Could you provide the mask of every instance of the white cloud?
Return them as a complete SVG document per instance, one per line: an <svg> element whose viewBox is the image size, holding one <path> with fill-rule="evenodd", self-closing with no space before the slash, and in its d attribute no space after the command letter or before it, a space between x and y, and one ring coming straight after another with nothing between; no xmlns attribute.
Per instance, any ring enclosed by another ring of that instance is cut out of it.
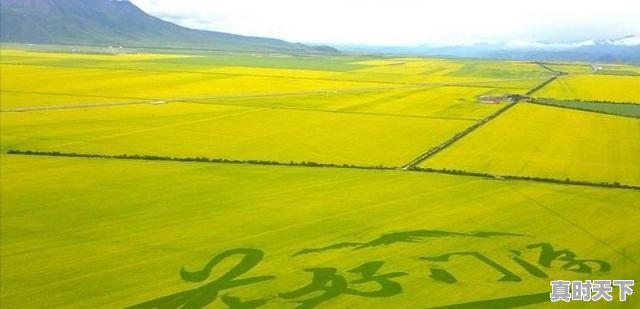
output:
<svg viewBox="0 0 640 309"><path fill-rule="evenodd" d="M300 42L388 45L445 44L464 44L489 41L578 41L613 38L640 33L640 2L623 0L596 1L592 0L539 0L535 1L469 0L426 1L422 0L194 0L130 0L147 12L162 18L188 27L250 35L273 37Z"/></svg>
<svg viewBox="0 0 640 309"><path fill-rule="evenodd" d="M615 40L612 40L606 41L610 44L615 45L634 46L640 46L640 36L629 36L624 38Z"/></svg>

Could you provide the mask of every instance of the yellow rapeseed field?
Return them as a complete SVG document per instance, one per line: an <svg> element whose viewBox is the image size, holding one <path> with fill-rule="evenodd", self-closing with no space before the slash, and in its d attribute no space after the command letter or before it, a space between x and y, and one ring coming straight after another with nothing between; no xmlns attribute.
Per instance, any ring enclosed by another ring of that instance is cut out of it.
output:
<svg viewBox="0 0 640 309"><path fill-rule="evenodd" d="M640 120L551 107L521 103L500 117L468 135L462 140L423 162L422 167L454 169L503 175L532 176L562 179L586 180L596 182L619 182L638 185L640 181Z"/></svg>
<svg viewBox="0 0 640 309"><path fill-rule="evenodd" d="M155 54L86 54L0 48L0 308L135 308L394 309L515 308L556 309L558 304L549 302L549 280L634 279L639 273L640 242L636 231L640 216L640 125L638 105L590 103L591 112L577 110L583 102L565 102L561 99L639 101L633 66L608 66L600 73L582 76L575 70L545 85L555 74L534 62L465 59L229 53L201 52L197 55ZM536 103L512 94L524 94L541 85L536 95L554 98ZM631 296L622 308L639 308L640 298ZM581 309L585 303L571 302L562 308Z"/></svg>
<svg viewBox="0 0 640 309"><path fill-rule="evenodd" d="M559 78L535 94L538 97L572 100L597 101L607 101L625 103L636 103L640 104L640 76L597 75L592 74L586 75L573 75Z"/></svg>
<svg viewBox="0 0 640 309"><path fill-rule="evenodd" d="M457 132L473 124L473 120L459 120L385 116L267 108L233 107L214 105L176 103L153 106L148 104L127 106L84 109L42 111L25 113L1 113L2 149L53 150L84 153L127 154L139 154L190 157L199 156L228 159L290 161L312 161L325 163L398 166L410 160L426 148L433 147L452 136Z"/></svg>

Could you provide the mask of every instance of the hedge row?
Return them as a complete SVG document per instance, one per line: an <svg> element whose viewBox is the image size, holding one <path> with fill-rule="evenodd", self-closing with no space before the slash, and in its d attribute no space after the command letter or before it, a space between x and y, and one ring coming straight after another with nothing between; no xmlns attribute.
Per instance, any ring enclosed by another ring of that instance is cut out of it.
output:
<svg viewBox="0 0 640 309"><path fill-rule="evenodd" d="M416 171L439 173L454 175L460 175L482 177L496 179L521 180L561 184L566 184L588 186L599 187L616 188L640 190L640 186L628 185L617 182L593 182L577 180L573 180L569 178L563 179L541 177L529 176L501 175L495 175L487 173L464 171L466 170L439 169L427 168L415 168Z"/></svg>
<svg viewBox="0 0 640 309"><path fill-rule="evenodd" d="M320 163L309 161L293 162L295 161L286 162L259 160L235 160L218 158L196 157L175 157L148 155L129 155L125 154L119 155L95 154L68 153L53 151L13 150L9 150L6 154L22 155L45 156L73 157L80 158L99 158L112 159L135 160L148 160L167 161L190 162L222 163L241 164L267 165L288 166L322 167L360 169L393 170L397 168L381 166L362 166L347 164ZM413 167L410 171L425 172L481 177L493 179L497 179L520 180L564 184L627 189L640 190L640 186L627 185L616 182L611 183L607 182L592 182L568 179L563 179L527 176L501 175L499 176L486 173L465 171L466 170L440 169Z"/></svg>
<svg viewBox="0 0 640 309"><path fill-rule="evenodd" d="M265 160L242 160L218 158L198 157L175 157L151 155L140 155L136 154L132 155L126 154L115 155L101 154L89 154L68 152L50 151L18 150L9 150L6 154L45 156L75 157L78 158L97 158L114 159L137 160L175 161L182 162L195 162L218 163L244 164L265 165L295 166L318 167L345 168L370 169L378 169L389 170L394 168L380 165L374 166L363 166L348 164L320 163L311 161L305 161L297 162L293 161L285 162Z"/></svg>

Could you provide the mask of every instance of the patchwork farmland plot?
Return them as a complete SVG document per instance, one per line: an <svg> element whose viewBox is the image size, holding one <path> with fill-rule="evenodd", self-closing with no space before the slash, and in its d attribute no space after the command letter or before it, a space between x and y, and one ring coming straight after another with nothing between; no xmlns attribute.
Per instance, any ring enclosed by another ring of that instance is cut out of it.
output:
<svg viewBox="0 0 640 309"><path fill-rule="evenodd" d="M539 104L580 110L596 112L605 114L640 118L640 104L631 104L609 103L595 102L575 101L544 99L535 99L530 101Z"/></svg>
<svg viewBox="0 0 640 309"><path fill-rule="evenodd" d="M482 87L434 86L436 87L408 87L359 91L338 91L334 93L318 94L305 94L284 96L244 97L221 99L194 100L191 102L214 104L298 109L305 110L331 111L341 113L399 116L468 120L478 120L497 110L499 106L477 104L477 96L488 94L501 89Z"/></svg>
<svg viewBox="0 0 640 309"><path fill-rule="evenodd" d="M548 76L547 71L532 63L520 62L507 62L486 60L470 62L463 60L399 58L394 60L383 62L378 61L372 62L368 61L356 62L360 64L370 64L370 67L344 72L338 75L342 78L375 80L383 82L393 82L468 85L489 85L500 86L513 92L523 89L532 87Z"/></svg>
<svg viewBox="0 0 640 309"><path fill-rule="evenodd" d="M371 171L325 168L240 166L236 165L12 156L3 155L2 175L2 268L2 306L73 308L123 308L196 288L205 284L180 280L179 270L198 271L217 254L241 248L251 248L265 254L244 277L274 276L262 281L226 290L221 294L249 300L268 299L263 308L293 308L316 293L297 297L287 294L312 282L310 268L331 267L351 281L360 276L346 271L378 260L381 266L376 275L397 274L389 279L402 287L401 291L385 288L386 296L350 295L346 293L320 301L316 308L426 308L514 296L548 293L549 279L582 279L632 277L637 274L638 238L631 232L640 218L637 192L525 182L503 182L469 177L395 171ZM537 263L543 244L574 251L576 258L602 261L588 264L586 273L561 268L566 263L556 259L548 268ZM424 259L463 250L478 253L505 267L499 271L470 256L457 256L444 263ZM522 268L513 260L511 250L520 250L523 258L548 276ZM215 267L209 281L234 266L242 254ZM446 271L457 281L448 283L430 274L430 268ZM372 282L350 286L359 291L376 291L379 286ZM546 295L536 308L553 308ZM224 308L220 299L213 302L214 307ZM566 308L581 308L581 304L572 303ZM630 309L639 299L630 297ZM527 303L525 298L514 304Z"/></svg>
<svg viewBox="0 0 640 309"><path fill-rule="evenodd" d="M479 87L488 91L497 88L505 92L523 93L543 80L546 73L532 64L518 64L502 65L501 71L493 71L479 68L465 69L464 74L457 73L465 66L451 61L406 59L394 66L377 66L349 71L312 70L306 69L308 63L306 59L256 58L252 67L246 60L239 61L215 56L171 57L151 55L146 59L142 56L123 56L123 61L117 61L122 56L86 56L74 62L70 55L64 55L57 59L49 54L35 53L21 53L9 50L6 61L4 55L0 69L4 76L1 83L3 93L2 108L6 109L65 104L96 103L118 101L212 99L241 96L324 94L405 87L464 86ZM365 67L366 62L345 63L351 59L346 58L341 69ZM256 67L264 61L276 63L285 61L281 67ZM49 102L42 99L41 95L49 95L54 98ZM469 76L471 71L483 75L474 78ZM318 58L319 65L329 60ZM67 102L59 97L72 97ZM510 75L504 74L513 71ZM39 86L33 89L34 84Z"/></svg>
<svg viewBox="0 0 640 309"><path fill-rule="evenodd" d="M584 63L543 63L548 67L553 70L564 72L571 74L591 74L594 70L592 66L588 64Z"/></svg>
<svg viewBox="0 0 640 309"><path fill-rule="evenodd" d="M135 154L189 157L206 157L249 160L299 161L312 161L325 163L399 166L426 147L432 147L463 129L473 124L473 120L455 120L396 117L260 108L252 108L194 104L171 104L163 106L135 106L32 112L28 113L7 113L2 115L3 149L57 150L67 152L117 154Z"/></svg>
<svg viewBox="0 0 640 309"><path fill-rule="evenodd" d="M79 68L21 65L3 65L2 72L6 77L1 80L3 92L25 94L30 92L36 95L48 94L55 96L80 96L79 102L83 102L82 97L93 97L102 100L108 99L140 101L195 99L226 96L253 95L330 91L352 88L363 89L381 86L373 83L314 79L310 80L287 77L272 77L240 75L236 76L202 73L160 72L144 70L132 70ZM21 101L3 101L3 107L19 107L30 104L31 100ZM30 88L33 84L39 85L37 92Z"/></svg>
<svg viewBox="0 0 640 309"><path fill-rule="evenodd" d="M267 309L418 308L556 308L558 304L549 302L549 280L635 279L640 271L640 244L637 223L640 219L640 121L628 103L640 103L636 77L608 72L632 72L637 67L606 65L607 72L586 72L587 65L486 60L297 55L221 54L178 55L158 54L111 55L31 51L3 48L0 60L0 267L0 308L263 308ZM597 307L595 303L562 303L564 308ZM637 308L640 300L633 296L619 308ZM530 100L524 96L538 88ZM616 101L610 104L582 101Z"/></svg>
<svg viewBox="0 0 640 309"><path fill-rule="evenodd" d="M599 101L627 103L635 103L640 104L640 76L621 76L588 74L590 75L575 75L558 78L540 91L536 93L536 97L570 100Z"/></svg>
<svg viewBox="0 0 640 309"><path fill-rule="evenodd" d="M497 119L472 133L467 137L424 162L423 167L454 169L502 175L532 176L562 179L568 178L600 182L620 182L640 185L640 120L544 106L521 103Z"/></svg>

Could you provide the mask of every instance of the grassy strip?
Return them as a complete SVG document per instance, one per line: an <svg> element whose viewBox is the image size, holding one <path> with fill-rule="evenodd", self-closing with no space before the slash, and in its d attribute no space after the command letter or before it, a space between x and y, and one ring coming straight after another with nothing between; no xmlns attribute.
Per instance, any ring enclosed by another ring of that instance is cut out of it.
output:
<svg viewBox="0 0 640 309"><path fill-rule="evenodd" d="M534 98L534 100L539 100L560 101L570 101L584 103L597 103L610 104L631 105L635 104L636 105L640 105L640 102L624 101L619 101L599 100L592 100L572 99L568 99L562 100L551 98Z"/></svg>
<svg viewBox="0 0 640 309"><path fill-rule="evenodd" d="M119 155L95 154L71 153L67 153L56 151L14 150L8 150L6 154L19 155L44 156L83 158L89 158L110 159L133 160L167 161L186 162L211 163L245 164L254 165L293 166L331 168L366 169L375 170L398 170L397 168L380 165L376 166L363 166L347 164L320 163L309 161L305 161L297 162L293 161L287 162L260 160L238 160L217 158L195 157L175 157L148 155L129 155L125 154ZM548 183L576 185L624 189L640 190L640 186L628 185L615 182L611 183L605 182L594 182L566 179L559 179L528 176L496 175L485 173L459 170L424 168L415 167L409 170L415 172L423 172L476 177L480 177L490 179L499 179L542 182Z"/></svg>
<svg viewBox="0 0 640 309"><path fill-rule="evenodd" d="M514 103L508 103L502 108L490 115L477 122L473 125L457 133L452 137L439 145L430 149L419 156L415 159L408 163L401 167L406 170L411 170L416 168L416 166L428 158L443 150L473 131L500 115L513 106L517 104L517 102Z"/></svg>
<svg viewBox="0 0 640 309"><path fill-rule="evenodd" d="M524 181L530 181L560 184L576 185L597 187L612 188L627 189L640 190L640 186L622 184L618 182L594 182L568 179L570 178L563 179L542 177L530 176L500 175L478 172L472 172L463 170L443 169L423 168L417 167L412 170L416 171L437 173L453 175L459 175L479 177L494 179L519 180Z"/></svg>
<svg viewBox="0 0 640 309"><path fill-rule="evenodd" d="M538 98L528 101L531 103L550 106L572 109L583 111L594 112L611 115L635 118L640 118L640 104L627 104L604 102L573 100L559 100L543 98Z"/></svg>

